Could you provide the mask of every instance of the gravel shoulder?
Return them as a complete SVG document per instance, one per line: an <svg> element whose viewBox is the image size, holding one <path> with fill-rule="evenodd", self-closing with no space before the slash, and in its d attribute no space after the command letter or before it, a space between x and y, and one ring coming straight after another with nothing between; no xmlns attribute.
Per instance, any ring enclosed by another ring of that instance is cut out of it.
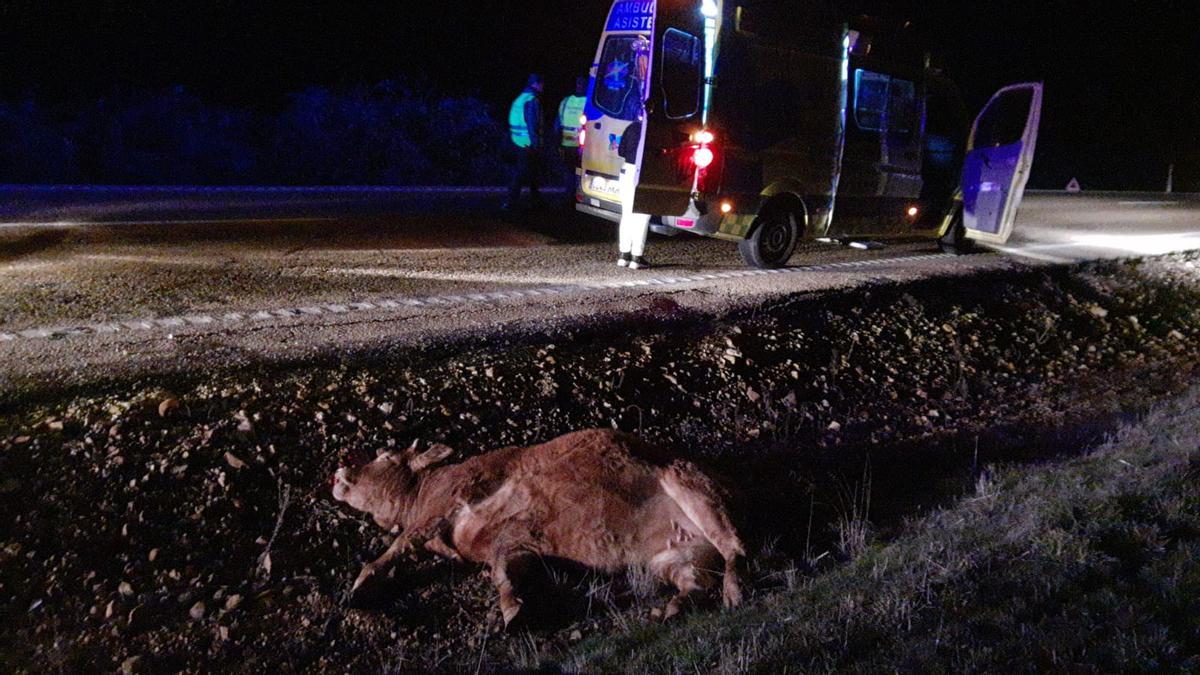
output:
<svg viewBox="0 0 1200 675"><path fill-rule="evenodd" d="M11 324L0 327L12 335L29 326L55 328L124 321L151 327L34 339L0 340L0 400L40 395L43 391L146 376L246 369L270 362L278 364L352 358L361 353L489 337L500 332L551 332L564 325L607 321L613 315L651 315L663 300L691 312L719 314L787 295L853 287L883 279L900 281L938 276L948 279L982 269L1024 269L1023 265L995 256L942 257L927 243L898 244L883 251L863 252L816 244L805 247L786 275L671 281L698 276L744 273L735 248L724 242L689 238L654 242L657 269L638 275L616 268L606 236L603 241L474 248L311 249L291 254L278 242L250 251L242 244L202 243L134 250L122 245L68 247L50 261L14 263L0 272L0 306L8 303ZM306 314L302 309L333 303L341 308L367 302L374 309ZM269 320L220 321L227 313L265 314ZM509 297L478 302L468 296L496 291ZM201 315L217 320L199 325L187 320ZM621 286L647 280L656 282L648 286ZM425 301L422 307L407 305L413 299Z"/></svg>
<svg viewBox="0 0 1200 675"><path fill-rule="evenodd" d="M754 543L753 592L769 595L791 576L819 578L854 559L858 537L846 522L870 522L871 542L897 536L906 518L957 498L978 480L980 467L1040 462L1081 452L1135 414L1192 387L1200 346L1200 257L1185 256L1060 268L962 272L955 285L941 279L882 282L835 292L782 294L712 313L657 293L624 312L423 344L377 346L286 363L264 361L204 374L165 373L10 398L0 413L0 619L9 628L0 639L0 658L18 671L134 668L253 671L520 668L562 655L577 642L650 626L665 597L636 578L551 573L554 619L529 635L500 634L488 583L477 571L418 556L370 606L348 606L344 593L361 565L382 550L388 539L363 520L333 506L327 482L338 462L420 439L447 442L463 457L506 445L531 443L588 427L615 426L647 437L712 466L740 488L745 532ZM868 482L872 497L847 521Z"/></svg>

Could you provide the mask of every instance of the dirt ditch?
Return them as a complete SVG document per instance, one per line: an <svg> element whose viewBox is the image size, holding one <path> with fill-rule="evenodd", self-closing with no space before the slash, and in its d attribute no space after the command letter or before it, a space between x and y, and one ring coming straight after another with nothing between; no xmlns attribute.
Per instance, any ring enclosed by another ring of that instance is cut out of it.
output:
<svg viewBox="0 0 1200 675"><path fill-rule="evenodd" d="M1191 385L1200 348L1200 255L874 287L846 293L794 297L719 317L688 315L664 297L654 317L614 316L605 321L408 351L253 370L208 381L196 378L117 384L48 401L11 403L0 421L0 549L0 660L22 671L95 669L370 670L515 668L612 628L649 621L665 599L637 573L613 579L549 568L551 617L543 629L520 635L500 634L490 584L475 569L415 556L368 606L348 607L344 594L361 564L382 550L387 540L364 520L337 509L328 496L328 480L339 460L422 439L447 442L464 456L491 448L538 441L581 428L617 425L713 465L736 486L757 555L751 573L757 593L767 593L793 575L817 574L893 533L907 517L963 493L994 463L1042 461L1088 448L1124 418Z"/></svg>

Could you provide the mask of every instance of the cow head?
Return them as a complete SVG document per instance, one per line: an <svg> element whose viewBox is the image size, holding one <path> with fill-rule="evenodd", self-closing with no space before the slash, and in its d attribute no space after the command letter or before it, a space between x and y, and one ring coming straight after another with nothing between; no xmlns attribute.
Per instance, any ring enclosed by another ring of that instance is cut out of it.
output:
<svg viewBox="0 0 1200 675"><path fill-rule="evenodd" d="M334 475L332 492L335 500L345 503L353 509L370 514L380 526L389 529L401 526L404 509L415 496L422 474L450 457L454 450L444 445L436 444L424 452L420 452L415 442L412 447L400 452L389 451L381 453L375 460L356 468L340 467Z"/></svg>

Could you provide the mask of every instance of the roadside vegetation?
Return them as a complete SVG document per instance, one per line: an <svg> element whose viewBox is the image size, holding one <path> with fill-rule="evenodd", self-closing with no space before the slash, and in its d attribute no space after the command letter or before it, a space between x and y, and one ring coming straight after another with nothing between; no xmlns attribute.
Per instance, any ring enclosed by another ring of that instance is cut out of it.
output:
<svg viewBox="0 0 1200 675"><path fill-rule="evenodd" d="M314 86L289 96L274 109L250 110L214 104L180 86L151 92L114 92L86 108L45 107L32 97L0 104L0 183L159 185L502 185L509 179L507 129L491 106L476 98L442 96L417 83L388 81L372 85L334 89Z"/></svg>
<svg viewBox="0 0 1200 675"><path fill-rule="evenodd" d="M1200 392L1199 388L1124 428L1110 441L1079 458L1038 466L993 467L981 473L973 492L954 505L908 522L895 540L865 545L846 566L813 577L791 576L784 590L764 592L736 612L694 614L674 626L647 624L590 639L558 664L570 671L675 672L1193 672L1200 668Z"/></svg>

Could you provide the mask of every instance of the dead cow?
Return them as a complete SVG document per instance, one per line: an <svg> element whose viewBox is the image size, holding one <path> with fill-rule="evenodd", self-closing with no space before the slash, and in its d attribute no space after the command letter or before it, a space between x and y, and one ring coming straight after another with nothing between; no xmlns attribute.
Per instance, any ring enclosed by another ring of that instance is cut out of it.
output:
<svg viewBox="0 0 1200 675"><path fill-rule="evenodd" d="M354 585L355 590L372 577L386 571L400 555L416 544L445 557L487 565L499 593L501 609L506 625L519 614L523 600L518 593L520 571L539 556L564 559L610 573L639 565L679 590L665 611L668 618L678 613L685 598L696 591L710 588L715 582L714 570L724 570L723 595L725 606L736 606L742 598L737 569L745 551L716 483L690 462L666 459L661 451L630 436L605 429L574 433L535 447L501 449L451 466L441 466L454 452L441 444L421 453L414 447L402 452L388 452L358 469L339 468L334 479L333 498L371 515L379 526L400 535L379 559L365 566Z"/></svg>

